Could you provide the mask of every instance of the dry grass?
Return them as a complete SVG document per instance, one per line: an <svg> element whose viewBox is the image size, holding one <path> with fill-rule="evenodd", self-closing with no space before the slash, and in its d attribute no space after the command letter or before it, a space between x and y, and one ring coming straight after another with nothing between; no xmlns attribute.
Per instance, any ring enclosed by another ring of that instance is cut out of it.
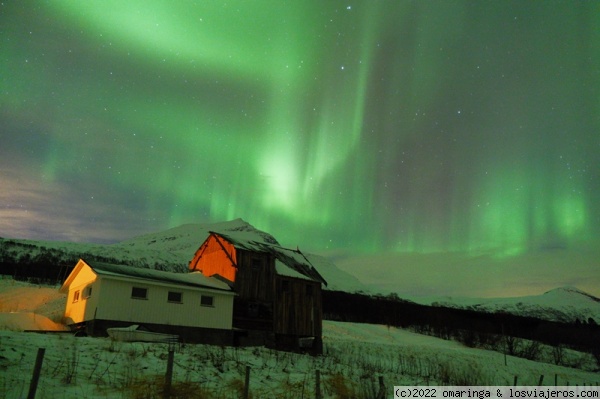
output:
<svg viewBox="0 0 600 399"><path fill-rule="evenodd" d="M339 399L354 399L358 398L356 390L352 383L345 377L340 373L335 373L325 380L325 388L327 392L331 394L334 398Z"/></svg>
<svg viewBox="0 0 600 399"><path fill-rule="evenodd" d="M132 399L163 399L164 395L164 376L156 376L154 377L135 380L131 385L127 387L127 391ZM173 382L171 386L170 395L170 399L215 399L217 398L197 385L191 382Z"/></svg>

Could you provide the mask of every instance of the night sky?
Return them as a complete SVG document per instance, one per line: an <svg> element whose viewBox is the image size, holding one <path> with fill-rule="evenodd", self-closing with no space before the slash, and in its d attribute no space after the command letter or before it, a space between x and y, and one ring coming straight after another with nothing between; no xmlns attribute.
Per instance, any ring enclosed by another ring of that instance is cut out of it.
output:
<svg viewBox="0 0 600 399"><path fill-rule="evenodd" d="M223 221L240 217L275 236L285 245L338 254L341 262L349 251L365 259L380 253L419 256L451 254L471 262L479 257L513 266L527 259L567 259L554 267L570 276L600 284L600 251L591 250L600 242L600 2L590 1L291 1L84 1L4 1L0 6L0 237L107 243L184 224ZM570 253L583 253L590 254L583 275L568 261Z"/></svg>

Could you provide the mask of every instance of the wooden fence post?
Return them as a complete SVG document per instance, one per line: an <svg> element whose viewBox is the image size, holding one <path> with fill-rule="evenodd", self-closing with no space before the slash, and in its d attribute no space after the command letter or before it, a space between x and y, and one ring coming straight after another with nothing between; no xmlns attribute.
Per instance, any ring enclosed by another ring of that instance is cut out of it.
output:
<svg viewBox="0 0 600 399"><path fill-rule="evenodd" d="M507 340L506 336L504 332L504 325L502 322L501 329L502 327L503 343L503 347L504 361L504 365L507 366Z"/></svg>
<svg viewBox="0 0 600 399"><path fill-rule="evenodd" d="M317 369L315 372L315 397L316 399L320 399L322 398L321 394L320 383L320 370Z"/></svg>
<svg viewBox="0 0 600 399"><path fill-rule="evenodd" d="M170 397L171 392L172 376L173 372L174 354L174 348L170 348L168 354L168 358L167 369L165 377L165 384L163 394L163 398L165 399L169 399Z"/></svg>
<svg viewBox="0 0 600 399"><path fill-rule="evenodd" d="M379 391L377 395L377 399L385 399L385 389L384 380L383 376L379 376Z"/></svg>
<svg viewBox="0 0 600 399"><path fill-rule="evenodd" d="M517 386L518 377L516 374L514 377L514 381L513 386Z"/></svg>
<svg viewBox="0 0 600 399"><path fill-rule="evenodd" d="M246 366L245 380L243 397L244 399L248 399L249 398L249 394L250 374L250 366Z"/></svg>
<svg viewBox="0 0 600 399"><path fill-rule="evenodd" d="M539 382L538 381L538 386L542 386L543 381L544 377L544 375L540 375Z"/></svg>
<svg viewBox="0 0 600 399"><path fill-rule="evenodd" d="M28 394L28 399L34 399L36 394L37 387L41 371L44 356L45 352L45 348L39 348L37 354L36 362L35 364L33 373Z"/></svg>

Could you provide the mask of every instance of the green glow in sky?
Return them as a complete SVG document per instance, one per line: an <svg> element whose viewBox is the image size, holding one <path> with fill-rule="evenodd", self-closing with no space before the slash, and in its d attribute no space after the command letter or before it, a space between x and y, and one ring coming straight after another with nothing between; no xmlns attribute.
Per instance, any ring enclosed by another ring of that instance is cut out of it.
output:
<svg viewBox="0 0 600 399"><path fill-rule="evenodd" d="M3 142L0 165L5 184L30 181L49 203L73 203L71 211L58 215L69 227L57 232L51 226L14 230L35 237L110 241L182 224L242 218L291 245L299 244L312 249L351 248L366 252L385 250L408 252L465 251L472 254L484 252L504 257L542 248L564 248L576 242L597 239L600 234L600 57L600 6L593 2L570 3L449 1L445 2L286 2L264 1L193 2L104 0L79 2L10 2L0 6L1 54L0 122ZM41 213L17 191L4 204L6 220L13 220L0 235L11 236L11 226L25 226ZM31 209L30 219L13 218L21 208Z"/></svg>

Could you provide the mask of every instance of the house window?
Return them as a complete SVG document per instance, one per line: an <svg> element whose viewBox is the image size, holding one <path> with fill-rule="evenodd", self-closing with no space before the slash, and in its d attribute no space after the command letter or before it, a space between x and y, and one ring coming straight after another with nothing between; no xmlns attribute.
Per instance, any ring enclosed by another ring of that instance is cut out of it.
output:
<svg viewBox="0 0 600 399"><path fill-rule="evenodd" d="M92 286L87 286L83 291L83 298L89 298L92 294Z"/></svg>
<svg viewBox="0 0 600 399"><path fill-rule="evenodd" d="M134 299L147 299L148 288L135 287L132 287L131 297Z"/></svg>
<svg viewBox="0 0 600 399"><path fill-rule="evenodd" d="M74 292L73 298L73 302L78 302L80 297L80 290L78 290Z"/></svg>
<svg viewBox="0 0 600 399"><path fill-rule="evenodd" d="M212 296L205 295L201 295L201 306L213 307L214 305L214 297Z"/></svg>
<svg viewBox="0 0 600 399"><path fill-rule="evenodd" d="M175 303L182 303L182 294L181 292L177 292L169 291L168 294L168 302Z"/></svg>

